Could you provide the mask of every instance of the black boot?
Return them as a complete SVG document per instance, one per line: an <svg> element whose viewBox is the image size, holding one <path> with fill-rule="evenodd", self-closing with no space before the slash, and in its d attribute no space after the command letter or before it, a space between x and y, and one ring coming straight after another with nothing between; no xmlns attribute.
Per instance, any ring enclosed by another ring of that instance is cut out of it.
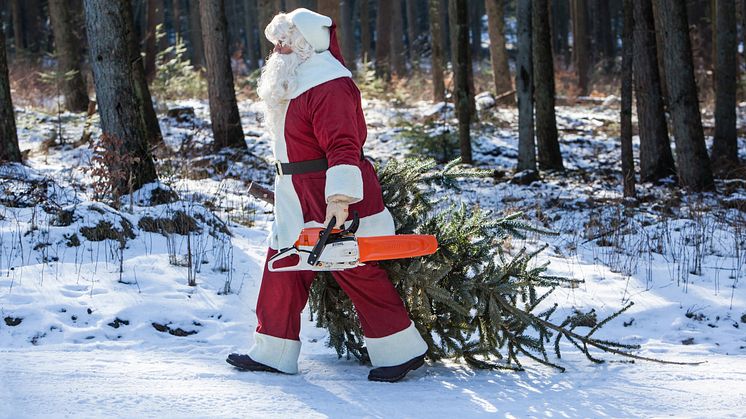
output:
<svg viewBox="0 0 746 419"><path fill-rule="evenodd" d="M423 365L424 363L425 354L412 358L412 359L402 364L388 367L380 367L372 369L369 373L368 380L372 381L389 382L396 382L402 380L409 372L417 369Z"/></svg>
<svg viewBox="0 0 746 419"><path fill-rule="evenodd" d="M249 355L238 354L236 353L232 353L227 356L226 362L241 370L246 371L261 371L277 373L281 373L282 372L274 368L255 361L249 357Z"/></svg>

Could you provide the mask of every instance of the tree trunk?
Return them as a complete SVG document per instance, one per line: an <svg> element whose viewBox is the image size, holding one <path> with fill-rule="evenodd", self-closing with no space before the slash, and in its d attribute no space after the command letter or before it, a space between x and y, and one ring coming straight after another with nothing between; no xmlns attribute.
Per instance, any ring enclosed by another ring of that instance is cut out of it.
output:
<svg viewBox="0 0 746 419"><path fill-rule="evenodd" d="M564 170L558 139L555 111L555 91L553 61L547 0L534 0L532 10L532 38L534 87L536 136L538 147L538 157L539 167L544 170Z"/></svg>
<svg viewBox="0 0 746 419"><path fill-rule="evenodd" d="M656 41L657 61L659 76L660 74L662 99L664 105L667 109L668 86L667 88L665 66L665 61L663 56L665 49L662 30L660 29L662 26L660 19L660 14L658 10L659 6L657 2L651 0L654 19L654 30Z"/></svg>
<svg viewBox="0 0 746 419"><path fill-rule="evenodd" d="M536 157L534 137L533 108L533 76L532 53L532 2L524 1L518 1L516 6L518 52L516 62L516 83L519 117L519 139L518 162L517 171L527 170L536 171Z"/></svg>
<svg viewBox="0 0 746 419"><path fill-rule="evenodd" d="M215 149L219 150L229 146L242 150L247 150L237 105L233 81L228 42L227 25L225 15L223 0L216 0L212 1L200 1L200 11L207 72L207 79L211 122Z"/></svg>
<svg viewBox="0 0 746 419"><path fill-rule="evenodd" d="M444 63L442 37L442 31L440 13L440 0L429 0L430 39L432 51L431 56L432 66L433 94L433 103L445 102L444 70L443 71Z"/></svg>
<svg viewBox="0 0 746 419"><path fill-rule="evenodd" d="M109 1L85 0L86 27L89 40L89 50L103 135L122 142L121 152L117 155L130 157L126 159L106 159L111 173L123 173L114 186L115 195L130 193L130 185L134 191L147 183L157 180L155 168L147 143L142 105L134 92L135 88L132 75L130 39L133 32L130 1Z"/></svg>
<svg viewBox="0 0 746 419"><path fill-rule="evenodd" d="M515 104L515 95L503 95L513 89L509 67L504 32L504 7L503 0L485 0L485 6L488 18L488 28L490 40L490 51L495 90L496 96L502 96L501 103L506 104Z"/></svg>
<svg viewBox="0 0 746 419"><path fill-rule="evenodd" d="M340 9L341 21L339 26L341 30L342 43L341 47L346 66L350 71L355 72L356 68L355 46L353 8L354 5L352 0L342 0L340 3Z"/></svg>
<svg viewBox="0 0 746 419"><path fill-rule="evenodd" d="M81 70L79 44L73 33L69 14L71 3L61 0L49 0L49 6L51 22L54 35L55 49L55 54L58 61L58 72L63 76L61 82L61 89L65 99L65 107L72 112L82 112L87 110L89 100L86 85Z"/></svg>
<svg viewBox="0 0 746 419"><path fill-rule="evenodd" d="M373 56L371 38L370 12L368 0L360 0L359 12L360 14L360 25L361 47L361 54L363 63L369 63Z"/></svg>
<svg viewBox="0 0 746 419"><path fill-rule="evenodd" d="M669 139L664 107L657 57L657 46L653 11L651 0L633 0L634 15L633 48L634 52L633 65L640 144L639 158L640 162L640 177L643 182L656 181L676 174L676 170Z"/></svg>
<svg viewBox="0 0 746 419"><path fill-rule="evenodd" d="M182 30L181 26L182 10L181 0L172 0L172 6L173 26L174 32L178 40L182 38Z"/></svg>
<svg viewBox="0 0 746 419"><path fill-rule="evenodd" d="M205 67L204 47L202 33L199 5L200 0L189 0L188 4L189 8L189 36L191 47L191 64L197 69L201 69Z"/></svg>
<svg viewBox="0 0 746 419"><path fill-rule="evenodd" d="M614 48L611 29L611 20L609 0L595 0L595 8L594 32L594 36L596 43L595 52L594 56L597 56L597 62L601 63L601 67L606 74L610 74L614 66Z"/></svg>
<svg viewBox="0 0 746 419"><path fill-rule="evenodd" d="M129 37L130 57L131 72L133 80L134 91L142 107L145 125L145 135L150 146L163 145L163 139L156 113L154 108L153 103L144 69L144 64L137 36L134 30L128 33ZM133 18L130 8L125 18L132 24Z"/></svg>
<svg viewBox="0 0 746 419"><path fill-rule="evenodd" d="M264 35L264 31L267 26L275 15L280 11L281 7L280 0L257 0L257 6L259 25L258 29L260 48L260 57L265 60L270 54L274 46L268 41Z"/></svg>
<svg viewBox="0 0 746 419"><path fill-rule="evenodd" d="M246 35L248 67L252 70L259 68L259 58L257 34L257 19L256 0L244 0L244 10L245 26L244 28Z"/></svg>
<svg viewBox="0 0 746 419"><path fill-rule="evenodd" d="M456 63L456 57L457 45L459 41L458 34L458 27L457 14L459 13L457 0L449 0L449 21L451 25L449 29L450 41L452 53L452 64L454 76L454 81L460 77L458 73L461 68ZM467 82L469 97L470 113L472 118L476 116L476 107L474 99L474 92L473 67L469 40L467 39L467 59L469 65L465 66L467 73ZM469 29L469 14L467 8L466 17L466 22L467 38ZM457 118L459 108L457 105L455 110Z"/></svg>
<svg viewBox="0 0 746 419"><path fill-rule="evenodd" d="M402 77L406 76L407 72L405 57L403 20L401 10L401 4L400 0L393 0L393 9L392 14L388 17L391 21L391 48L392 70L397 77Z"/></svg>
<svg viewBox="0 0 746 419"><path fill-rule="evenodd" d="M554 34L554 51L557 56L563 57L563 65L565 68L569 65L571 60L569 42L569 28L570 14L568 10L570 0L553 0L551 17L553 22L552 27Z"/></svg>
<svg viewBox="0 0 746 419"><path fill-rule="evenodd" d="M7 57L5 45L5 37L3 31L0 31L0 162L4 161L21 162L21 155L18 142L17 135L14 110L10 91L9 74L7 63Z"/></svg>
<svg viewBox="0 0 746 419"><path fill-rule="evenodd" d="M375 69L376 77L381 78L387 81L391 78L390 60L391 56L391 33L392 29L391 20L391 15L393 12L393 0L379 0L375 38L376 42L375 47Z"/></svg>
<svg viewBox="0 0 746 419"><path fill-rule="evenodd" d="M20 0L10 0L12 18L13 28L13 35L16 55L20 51L26 49L26 43L23 22L23 5Z"/></svg>
<svg viewBox="0 0 746 419"><path fill-rule="evenodd" d="M633 16L633 0L624 0L623 6L624 14L622 62L621 105L620 120L621 134L621 160L623 183L623 191L624 197L635 197L635 176L632 145L632 86L633 70L632 66L633 54L633 27L634 23Z"/></svg>
<svg viewBox="0 0 746 419"><path fill-rule="evenodd" d="M417 46L418 31L417 24L417 0L405 0L406 7L407 25L408 53L408 56L414 66L417 66L419 62L419 50Z"/></svg>
<svg viewBox="0 0 746 419"><path fill-rule="evenodd" d="M36 53L40 51L41 41L43 39L41 19L43 15L42 10L42 6L38 0L24 0L23 9L23 15L24 25L23 25L26 48L31 52Z"/></svg>
<svg viewBox="0 0 746 419"><path fill-rule="evenodd" d="M478 1L469 1L469 7L470 45L470 55L473 61L479 66L481 59L481 48L482 26L482 15L484 14L482 8L484 2Z"/></svg>
<svg viewBox="0 0 746 419"><path fill-rule="evenodd" d="M736 95L737 87L737 47L736 10L734 0L717 0L717 34L716 43L717 47L716 64L715 132L712 153L712 163L718 175L727 176L728 172L739 165L737 145Z"/></svg>
<svg viewBox="0 0 746 419"><path fill-rule="evenodd" d="M665 47L664 53L665 67L669 98L668 102L676 145L676 159L680 184L684 187L697 191L710 190L714 187L712 171L705 144L693 67L691 47L687 23L686 5L678 0L655 0L658 5Z"/></svg>
<svg viewBox="0 0 746 419"><path fill-rule="evenodd" d="M472 108L470 104L470 97L468 75L467 67L471 66L469 50L470 46L469 39L468 10L468 5L467 0L452 0L454 2L455 13L451 16L455 18L453 22L456 34L456 39L454 55L455 58L454 65L456 77L454 95L457 101L456 103L459 129L459 136L461 156L461 162L465 164L473 164L470 135L470 128L472 116Z"/></svg>
<svg viewBox="0 0 746 419"><path fill-rule="evenodd" d="M147 80L152 81L155 76L156 68L156 56L159 49L159 45L156 34L158 25L163 25L164 21L164 7L163 0L147 0L148 4L147 15L147 29L145 47L145 71Z"/></svg>
<svg viewBox="0 0 746 419"><path fill-rule="evenodd" d="M571 0L573 5L572 9L573 29L573 52L576 70L578 77L578 88L580 96L587 96L589 92L589 81L590 63L589 59L590 47L587 29L586 14L586 4L585 0Z"/></svg>

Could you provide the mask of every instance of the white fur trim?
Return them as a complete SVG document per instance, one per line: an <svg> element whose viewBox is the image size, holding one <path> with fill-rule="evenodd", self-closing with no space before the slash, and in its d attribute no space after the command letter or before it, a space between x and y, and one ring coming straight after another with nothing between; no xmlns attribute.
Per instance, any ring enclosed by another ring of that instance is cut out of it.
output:
<svg viewBox="0 0 746 419"><path fill-rule="evenodd" d="M352 76L351 72L345 67L327 50L320 53L315 54L298 66L296 73L297 77L297 87L291 95L291 99L295 98L310 89L326 82L339 78Z"/></svg>
<svg viewBox="0 0 746 419"><path fill-rule="evenodd" d="M294 374L298 373L298 358L300 353L301 341L280 338L256 332L254 334L254 344L248 353L252 360L274 368L285 373Z"/></svg>
<svg viewBox="0 0 746 419"><path fill-rule="evenodd" d="M332 24L332 19L329 17L304 8L299 8L289 13L287 16L298 29L309 44L314 47L316 52L320 52L328 49L330 44L330 35L329 28Z"/></svg>
<svg viewBox="0 0 746 419"><path fill-rule="evenodd" d="M366 337L365 340L371 362L374 367L384 367L400 365L415 357L422 355L427 351L428 347L426 343L422 338L412 322L410 326L401 331L385 337L379 338L372 338Z"/></svg>
<svg viewBox="0 0 746 419"><path fill-rule="evenodd" d="M329 197L333 195L343 195L352 198L351 204L363 200L363 186L361 170L356 166L343 164L330 167L326 172L326 181L325 192L326 202L329 203Z"/></svg>

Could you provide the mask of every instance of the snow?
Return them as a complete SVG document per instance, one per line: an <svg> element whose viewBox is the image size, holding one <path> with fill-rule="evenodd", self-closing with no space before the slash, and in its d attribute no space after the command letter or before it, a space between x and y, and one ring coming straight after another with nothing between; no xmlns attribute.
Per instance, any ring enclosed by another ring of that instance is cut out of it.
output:
<svg viewBox="0 0 746 419"><path fill-rule="evenodd" d="M244 193L251 180L269 186L271 171L262 159L270 150L255 102L241 101L240 110L252 158L235 161L205 151L210 142L206 102L195 99L172 105L195 107L194 121L160 120L168 147L188 157L171 156L171 167L161 161L161 182L122 199L119 210L92 200L91 149L74 144L86 124L83 115L63 114L66 145L45 150L45 140L56 127L56 116L28 108L17 113L21 148L31 150L27 166L5 165L0 170L0 417L288 417L440 417L496 415L510 417L742 416L746 400L746 315L743 214L735 207L746 195L743 182L720 182L721 194L685 194L668 185L639 185L640 208L632 213L621 204L614 99L599 107L557 106L561 145L568 176L542 173L542 181L523 186L506 181L515 164L517 115L513 109L496 108L481 110L485 124L475 134L473 145L477 164L503 174L494 179L462 182L463 192L453 198L500 214L523 210L527 218L560 234L511 241L509 248L549 246L536 263L550 262L550 273L584 280L578 288L558 289L544 304L559 304L557 319L577 308L594 308L603 317L633 300L634 306L598 332L597 336L641 345L640 355L681 362L705 362L699 366L666 365L650 362L593 364L567 347L560 362L568 370L564 374L528 361L524 372L478 371L459 361L432 362L400 384L371 383L366 380L368 367L338 357L325 343L327 335L304 314L300 374L293 376L238 372L223 361L227 353L249 349L256 324L254 310L266 248L272 208ZM453 109L424 102L405 107L372 98L364 102L370 131L365 154L379 161L408 155L409 147L398 134L401 122L420 123L436 120L431 132L441 132ZM150 232L142 220L180 217L191 216L196 226L188 235ZM94 241L83 236L83 229L97 226L107 221L116 234L132 234L123 247L117 239ZM156 188L175 191L179 200L150 206L149 197Z"/></svg>

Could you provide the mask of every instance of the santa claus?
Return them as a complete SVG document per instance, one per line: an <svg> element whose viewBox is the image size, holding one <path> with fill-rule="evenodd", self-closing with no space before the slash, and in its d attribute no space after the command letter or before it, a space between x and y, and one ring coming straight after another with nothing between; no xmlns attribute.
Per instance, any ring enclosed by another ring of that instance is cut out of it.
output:
<svg viewBox="0 0 746 419"><path fill-rule="evenodd" d="M276 15L265 30L265 37L276 46L262 71L257 91L265 108L265 118L272 140L277 173L275 180L275 216L267 259L293 245L303 227L321 227L336 219L339 227L356 211L361 217L357 237L394 234L394 221L384 205L380 185L372 165L363 155L362 150L367 134L360 93L344 64L335 35L335 26L330 18L306 9L298 9L290 13ZM374 262L364 266L332 273L335 279L354 303L364 334L373 369L369 373L368 380L393 382L403 379L408 372L423 365L427 346L410 319L403 302L383 269ZM314 275L313 271L269 272L266 262L256 309L258 322L253 345L248 354L229 354L227 362L242 370L297 373L301 343L299 339L301 312L306 304Z"/></svg>

